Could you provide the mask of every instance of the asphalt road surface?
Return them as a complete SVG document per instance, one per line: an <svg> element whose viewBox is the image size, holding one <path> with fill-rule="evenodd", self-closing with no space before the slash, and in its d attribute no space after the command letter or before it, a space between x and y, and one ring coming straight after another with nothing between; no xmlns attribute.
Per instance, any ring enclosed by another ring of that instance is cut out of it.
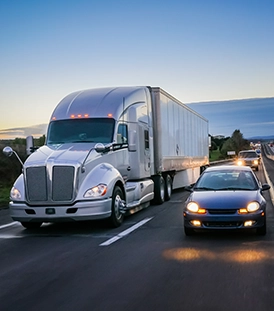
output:
<svg viewBox="0 0 274 311"><path fill-rule="evenodd" d="M110 229L104 221L57 225L43 225L39 230L29 231L10 219L7 210L0 210L1 223L0 228L0 311L7 311L50 311L80 311L84 310L91 311L140 311L153 310L164 311L241 311L274 311L274 212L269 192L264 192L267 203L267 219L268 231L266 236L257 236L254 232L242 233L203 233L188 237L184 236L182 222L182 206L189 193L182 190L174 192L170 201L158 206L152 206L127 218L120 228ZM258 175L261 181L265 181L263 170L259 170Z"/></svg>

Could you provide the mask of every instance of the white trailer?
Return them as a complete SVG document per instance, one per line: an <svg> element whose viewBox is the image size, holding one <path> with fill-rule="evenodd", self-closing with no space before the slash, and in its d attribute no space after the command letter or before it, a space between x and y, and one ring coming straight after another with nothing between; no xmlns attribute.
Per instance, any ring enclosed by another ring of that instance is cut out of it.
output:
<svg viewBox="0 0 274 311"><path fill-rule="evenodd" d="M23 166L23 172L15 182L11 192L10 212L13 219L21 222L25 228L38 228L44 222L75 221L108 218L113 226L120 226L125 215L149 206L151 201L159 205L170 198L173 189L180 188L194 183L204 168L209 164L208 121L200 115L160 88L145 87L125 87L90 89L69 94L58 104L52 114L48 128L46 143L28 157ZM3 152L10 157L15 152L9 147L5 147Z"/></svg>

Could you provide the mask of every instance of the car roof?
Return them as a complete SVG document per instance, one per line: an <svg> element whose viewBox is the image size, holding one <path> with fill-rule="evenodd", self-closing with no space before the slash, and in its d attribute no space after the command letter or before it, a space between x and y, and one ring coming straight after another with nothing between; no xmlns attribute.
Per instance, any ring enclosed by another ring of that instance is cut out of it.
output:
<svg viewBox="0 0 274 311"><path fill-rule="evenodd" d="M253 172L251 168L248 166L229 165L219 165L215 166L212 166L207 168L206 171L212 171L227 170L236 171L234 170L241 171L249 171Z"/></svg>

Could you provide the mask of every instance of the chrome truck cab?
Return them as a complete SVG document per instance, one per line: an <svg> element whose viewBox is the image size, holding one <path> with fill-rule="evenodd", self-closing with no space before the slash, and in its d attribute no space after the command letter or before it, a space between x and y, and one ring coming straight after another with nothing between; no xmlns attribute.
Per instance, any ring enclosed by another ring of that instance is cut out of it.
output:
<svg viewBox="0 0 274 311"><path fill-rule="evenodd" d="M23 172L15 182L11 192L10 212L13 219L19 221L27 228L40 227L43 222L75 221L108 218L113 226L118 226L122 223L124 215L148 206L154 197L154 183L150 177L153 166L153 156L151 106L151 101L148 89L144 87L125 87L123 88L104 88L75 92L65 97L57 106L53 112L48 128L46 143L28 157L23 166ZM4 151L9 157L14 152L7 146Z"/></svg>

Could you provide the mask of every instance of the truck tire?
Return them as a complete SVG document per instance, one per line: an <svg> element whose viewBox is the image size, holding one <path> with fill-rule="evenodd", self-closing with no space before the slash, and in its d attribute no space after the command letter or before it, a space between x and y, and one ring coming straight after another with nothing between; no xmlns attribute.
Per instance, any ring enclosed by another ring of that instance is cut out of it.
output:
<svg viewBox="0 0 274 311"><path fill-rule="evenodd" d="M159 175L155 176L154 175L153 181L154 179L154 196L153 203L156 204L160 205L160 204L164 203L165 199L165 181L163 177Z"/></svg>
<svg viewBox="0 0 274 311"><path fill-rule="evenodd" d="M165 177L165 200L168 201L170 200L172 192L172 179L170 175L168 173Z"/></svg>
<svg viewBox="0 0 274 311"><path fill-rule="evenodd" d="M120 187L118 186L117 185L114 189L112 197L112 209L110 218L109 218L111 226L114 227L119 227L122 223L124 219L124 213L122 213L120 208L122 203L124 202L124 195Z"/></svg>
<svg viewBox="0 0 274 311"><path fill-rule="evenodd" d="M43 222L21 222L21 225L27 229L37 229L41 227L42 223Z"/></svg>

